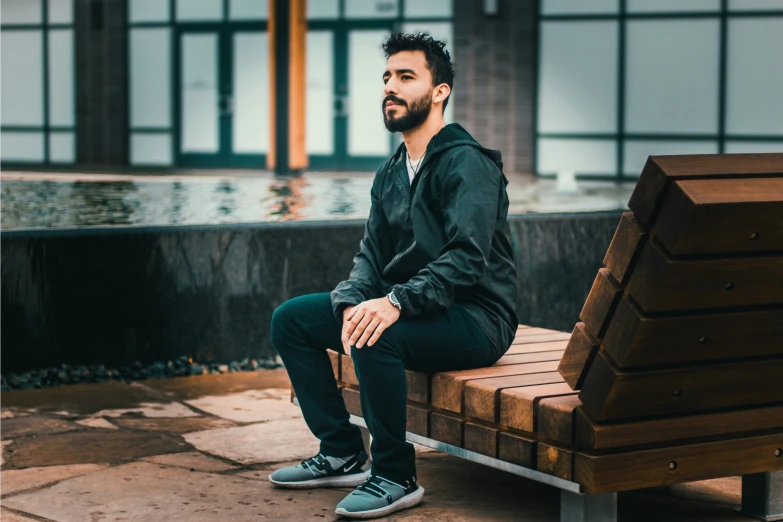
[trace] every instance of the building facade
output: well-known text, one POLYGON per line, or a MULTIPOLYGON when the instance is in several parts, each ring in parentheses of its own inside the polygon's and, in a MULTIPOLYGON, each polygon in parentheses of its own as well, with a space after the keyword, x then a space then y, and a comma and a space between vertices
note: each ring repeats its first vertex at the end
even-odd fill
MULTIPOLYGON (((456 67, 455 87, 445 118, 462 124, 484 145, 502 150, 507 172, 553 175, 564 171, 604 179, 634 178, 648 154, 765 151, 783 151, 783 0, 307 0, 306 145, 311 170, 374 170, 397 144, 382 125, 380 105, 384 59, 379 46, 391 31, 423 31, 446 41, 456 67)), ((266 0, 2 0, 2 100, 0 154, 4 168, 98 169, 265 168, 270 139, 268 4, 266 0)))

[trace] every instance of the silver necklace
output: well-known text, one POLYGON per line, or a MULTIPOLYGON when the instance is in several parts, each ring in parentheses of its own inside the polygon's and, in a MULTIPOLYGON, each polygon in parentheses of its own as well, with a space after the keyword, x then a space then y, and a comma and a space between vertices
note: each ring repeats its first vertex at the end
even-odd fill
POLYGON ((419 167, 420 167, 423 157, 418 161, 415 169, 414 169, 412 161, 409 154, 405 154, 407 155, 408 162, 415 176, 417 175, 419 167))

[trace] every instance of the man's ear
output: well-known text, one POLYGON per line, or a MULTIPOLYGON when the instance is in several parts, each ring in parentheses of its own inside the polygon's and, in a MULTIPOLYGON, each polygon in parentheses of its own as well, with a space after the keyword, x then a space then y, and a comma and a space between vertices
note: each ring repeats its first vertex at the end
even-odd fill
POLYGON ((433 89, 433 97, 432 99, 433 103, 441 103, 449 96, 451 92, 451 88, 446 84, 444 83, 437 86, 433 89))

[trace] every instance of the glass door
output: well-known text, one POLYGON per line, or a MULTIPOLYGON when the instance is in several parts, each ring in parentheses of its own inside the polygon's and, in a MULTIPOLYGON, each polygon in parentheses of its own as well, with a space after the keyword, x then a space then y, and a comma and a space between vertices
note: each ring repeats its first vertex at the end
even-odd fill
POLYGON ((177 128, 177 153, 179 165, 198 168, 266 168, 266 156, 269 146, 269 44, 266 30, 249 27, 239 28, 216 24, 200 24, 178 29, 175 42, 178 63, 175 69, 175 100, 177 128))

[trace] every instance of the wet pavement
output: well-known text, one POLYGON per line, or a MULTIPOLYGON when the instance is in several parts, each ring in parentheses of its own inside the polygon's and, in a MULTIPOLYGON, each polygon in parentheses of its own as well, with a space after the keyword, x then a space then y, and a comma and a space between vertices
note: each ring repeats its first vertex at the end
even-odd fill
MULTIPOLYGON (((3 230, 92 226, 152 226, 293 221, 311 221, 365 219, 369 212, 373 172, 309 172, 295 178, 277 178, 269 171, 203 171, 166 175, 149 175, 46 173, 7 171, 0 176, 0 226, 3 230)), ((635 183, 618 184, 611 181, 580 181, 571 192, 558 191, 555 180, 509 175, 509 214, 600 211, 625 209, 635 183)))
MULTIPOLYGON (((4 522, 27 521, 226 521, 237 522, 263 520, 298 521, 318 519, 335 520, 334 507, 350 490, 344 488, 295 491, 272 488, 266 477, 279 466, 298 462, 318 452, 318 441, 310 434, 298 408, 292 405, 285 369, 126 383, 100 383, 2 393, 2 456, 0 518, 4 522)), ((396 521, 487 521, 556 522, 559 514, 559 492, 552 487, 417 446, 419 483, 427 490, 423 504, 385 519, 396 521)), ((738 514, 742 482, 736 477, 619 494, 620 522, 699 521, 724 522, 753 520, 738 514)))

